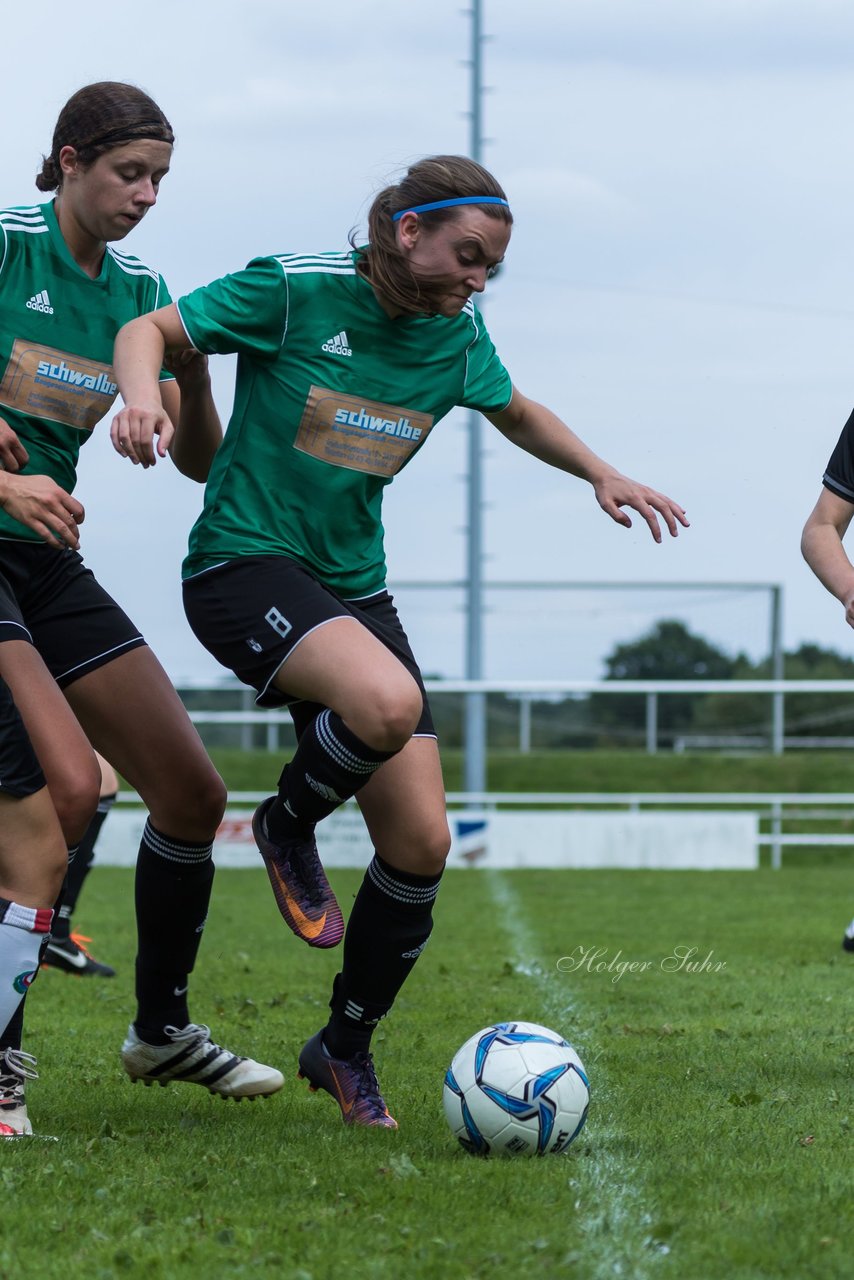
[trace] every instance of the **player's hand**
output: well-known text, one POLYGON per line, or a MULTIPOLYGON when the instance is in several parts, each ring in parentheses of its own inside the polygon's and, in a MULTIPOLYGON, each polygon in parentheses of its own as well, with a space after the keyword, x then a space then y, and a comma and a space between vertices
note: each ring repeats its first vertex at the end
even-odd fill
POLYGON ((842 601, 845 611, 845 619, 849 626, 854 627, 854 590, 842 599, 842 601))
POLYGON ((0 418, 0 469, 15 473, 29 461, 28 453, 15 432, 6 421, 0 418))
POLYGON ((82 504, 45 475, 7 475, 2 477, 0 488, 0 506, 12 517, 38 534, 43 541, 56 548, 69 547, 75 550, 79 548, 79 525, 83 522, 85 513, 82 504))
POLYGON ((174 375, 182 397, 193 391, 206 388, 209 383, 208 357, 192 348, 186 348, 182 350, 169 353, 164 357, 164 367, 174 375))
POLYGON ((672 537, 678 536, 678 526, 689 527, 689 522, 683 508, 667 496, 613 471, 594 484, 595 496, 601 508, 616 522, 627 528, 632 528, 631 518, 621 509, 626 506, 638 512, 646 522, 656 543, 662 542, 661 528, 658 517, 660 515, 672 537))
POLYGON ((120 455, 145 468, 155 465, 157 456, 165 457, 174 434, 174 425, 160 402, 133 406, 127 406, 120 411, 113 420, 110 433, 113 446, 120 455))

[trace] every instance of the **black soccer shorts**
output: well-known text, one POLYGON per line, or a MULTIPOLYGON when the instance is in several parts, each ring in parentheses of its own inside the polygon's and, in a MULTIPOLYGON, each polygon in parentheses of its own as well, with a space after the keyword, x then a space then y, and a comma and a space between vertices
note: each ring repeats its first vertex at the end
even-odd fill
POLYGON ((183 581, 185 616, 198 639, 217 661, 258 692, 256 704, 261 707, 290 706, 298 729, 314 705, 289 696, 273 686, 274 678, 287 657, 307 635, 330 620, 342 617, 354 617, 397 657, 420 687, 423 701, 422 714, 413 736, 436 736, 423 679, 389 592, 385 590, 360 600, 343 600, 323 584, 304 566, 286 556, 248 556, 232 560, 183 581))
POLYGON ((7 685, 0 679, 0 792, 18 798, 27 797, 39 791, 47 784, 19 713, 7 685))
POLYGON ((0 642, 15 639, 28 640, 33 644, 61 688, 134 648, 144 645, 145 640, 131 620, 97 581, 78 553, 70 549, 55 549, 47 544, 0 539, 0 642))

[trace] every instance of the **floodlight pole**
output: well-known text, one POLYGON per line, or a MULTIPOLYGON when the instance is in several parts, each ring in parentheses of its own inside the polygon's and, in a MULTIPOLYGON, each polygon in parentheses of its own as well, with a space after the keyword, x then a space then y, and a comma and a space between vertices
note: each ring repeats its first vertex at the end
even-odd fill
MULTIPOLYGON (((466 679, 483 679, 483 506, 482 423, 480 414, 471 409, 468 417, 466 600, 466 644, 465 667, 466 679)), ((464 751, 464 768, 463 783, 465 792, 486 792, 486 697, 482 692, 465 694, 464 751)), ((471 0, 471 38, 470 157, 480 163, 483 149, 482 122, 482 52, 483 42, 481 0, 471 0)))
MULTIPOLYGON (((784 677, 784 654, 782 636, 782 587, 778 584, 770 586, 771 600, 771 678, 780 682, 784 677)), ((782 755, 784 748, 784 724, 785 716, 783 692, 777 692, 772 695, 772 753, 782 755)))

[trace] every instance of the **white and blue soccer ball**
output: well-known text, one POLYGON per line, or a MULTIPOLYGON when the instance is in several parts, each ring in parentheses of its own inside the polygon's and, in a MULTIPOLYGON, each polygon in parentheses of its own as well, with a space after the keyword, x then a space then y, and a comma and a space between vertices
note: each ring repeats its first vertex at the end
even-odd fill
POLYGON ((565 1152, 584 1126, 589 1104, 588 1077, 575 1050, 560 1034, 541 1025, 525 1022, 505 1022, 484 1028, 466 1041, 455 1055, 444 1077, 443 1105, 450 1128, 463 1147, 472 1154, 555 1154, 565 1152))

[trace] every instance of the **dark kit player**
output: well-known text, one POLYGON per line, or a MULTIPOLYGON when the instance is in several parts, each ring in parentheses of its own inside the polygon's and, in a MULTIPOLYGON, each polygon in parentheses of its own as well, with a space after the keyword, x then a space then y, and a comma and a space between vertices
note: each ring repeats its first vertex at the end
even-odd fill
POLYGON ((668 498, 626 478, 598 458, 554 414, 514 389, 472 300, 505 254, 513 222, 505 195, 489 172, 465 157, 439 156, 420 161, 376 198, 369 213, 369 243, 345 253, 268 256, 124 328, 116 343, 115 374, 127 406, 113 422, 115 445, 143 465, 154 461, 154 437, 172 432, 157 395, 157 375, 166 352, 191 346, 202 353, 239 353, 235 405, 225 440, 211 467, 204 509, 191 534, 183 582, 186 614, 198 638, 220 662, 257 690, 259 706, 290 705, 300 740, 277 793, 256 812, 254 827, 281 912, 292 929, 312 946, 334 946, 343 934, 343 919, 316 854, 314 825, 347 798, 356 794, 376 851, 351 912, 328 1023, 300 1052, 301 1074, 336 1097, 346 1122, 395 1127, 379 1090, 369 1049, 372 1031, 386 1013, 427 942, 449 841, 438 747, 421 677, 386 586, 381 509, 383 489, 423 446, 436 424, 458 404, 480 409, 510 441, 552 465, 589 480, 604 511, 627 526, 623 505, 638 510, 660 542, 659 514, 674 536, 685 512, 668 498))
MULTIPOLYGON (((827 589, 843 605, 845 621, 854 628, 854 568, 843 546, 843 539, 854 516, 854 413, 849 418, 828 463, 823 479, 823 488, 817 503, 803 530, 801 545, 803 555, 813 572, 827 589)), ((846 950, 854 953, 854 919, 845 929, 841 946, 846 950)))

